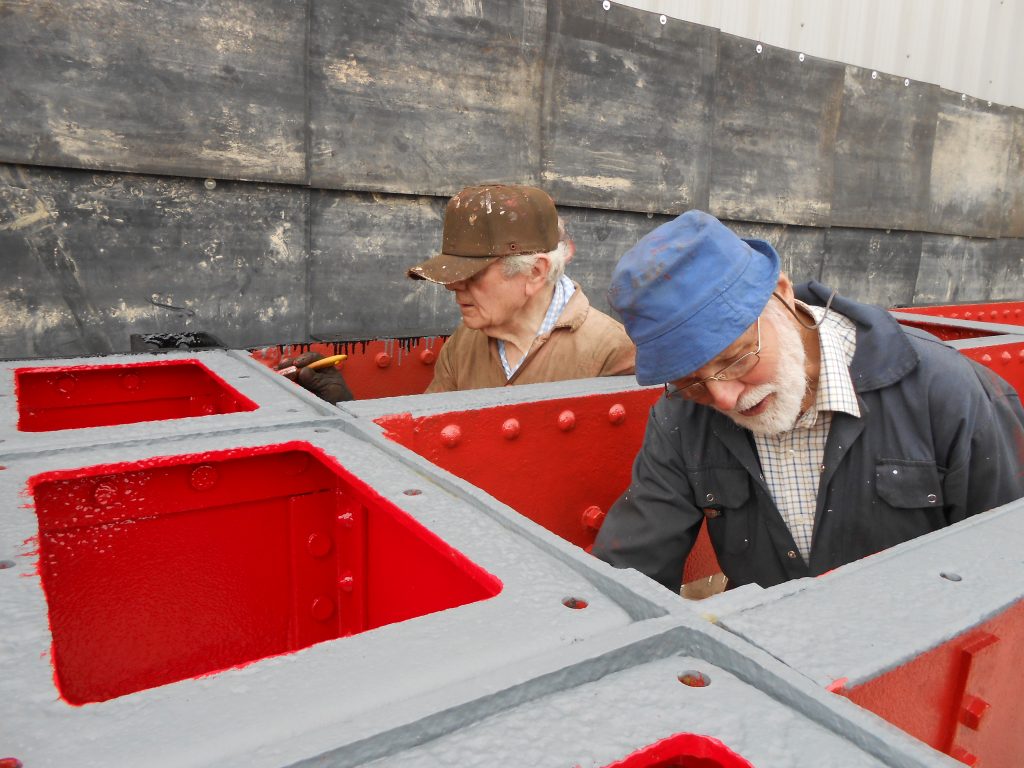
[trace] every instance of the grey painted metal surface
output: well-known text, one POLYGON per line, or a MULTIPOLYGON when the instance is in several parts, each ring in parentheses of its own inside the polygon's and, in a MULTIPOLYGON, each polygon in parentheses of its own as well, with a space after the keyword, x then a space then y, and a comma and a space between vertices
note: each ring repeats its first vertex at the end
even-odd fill
POLYGON ((725 595, 706 600, 701 608, 725 628, 746 639, 823 686, 845 677, 850 688, 903 664, 978 625, 1024 599, 1024 563, 1019 555, 1024 544, 1024 501, 1020 500, 848 565, 817 579, 805 579, 785 586, 781 592, 749 590, 746 596, 725 595), (729 605, 738 598, 739 608, 729 605))

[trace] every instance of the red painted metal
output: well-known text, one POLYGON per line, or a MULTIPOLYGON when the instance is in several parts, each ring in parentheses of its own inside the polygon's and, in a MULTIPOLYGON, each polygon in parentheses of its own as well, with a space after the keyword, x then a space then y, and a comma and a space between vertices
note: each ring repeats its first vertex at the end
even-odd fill
POLYGON ((324 355, 345 354, 349 357, 338 366, 355 398, 366 399, 423 393, 432 380, 436 360, 445 339, 441 337, 425 337, 423 338, 343 342, 320 342, 304 345, 294 345, 264 348, 251 351, 252 357, 273 369, 282 359, 292 358, 306 351, 314 351, 324 355))
POLYGON ((39 521, 39 568, 48 605, 56 676, 62 696, 71 704, 85 704, 216 671, 494 596, 502 585, 311 444, 294 442, 274 446, 173 457, 41 474, 29 480, 39 521))
POLYGON ((735 753, 720 741, 708 736, 689 733, 680 733, 659 741, 633 753, 622 760, 610 764, 605 768, 754 768, 751 763, 735 753))
POLYGON ((162 360, 121 365, 21 368, 15 370, 15 384, 19 415, 18 429, 28 433, 163 420, 255 410, 259 406, 235 390, 200 362, 193 360, 162 360))
MULTIPOLYGON (((406 412, 377 418, 389 438, 410 449, 444 469, 474 484, 525 516, 579 547, 591 548, 604 513, 629 484, 632 462, 642 442, 648 411, 661 390, 647 389, 446 413, 414 418, 406 412)), ((703 578, 721 571, 704 528, 686 566, 685 581, 703 578)))
POLYGON ((855 687, 836 691, 887 720, 920 740, 968 765, 978 765, 987 768, 1018 768, 1024 764, 1024 731, 1020 724, 1020 693, 1024 688, 1024 667, 1019 662, 1020 649, 1024 644, 1024 601, 1020 601, 994 618, 897 668, 855 687))
POLYGON ((951 341, 995 336, 1000 335, 995 331, 984 330, 962 326, 933 323, 903 318, 896 312, 895 317, 901 324, 923 330, 945 341, 951 341))
POLYGON ((1024 325, 1024 301, 1004 301, 980 303, 926 306, 922 307, 900 307, 897 311, 973 321, 1017 325, 1024 325))
POLYGON ((1005 339, 1013 337, 997 336, 991 345, 973 347, 960 350, 962 354, 975 360, 992 369, 1014 387, 1018 394, 1024 399, 1024 340, 1014 341, 1007 343, 1005 339))

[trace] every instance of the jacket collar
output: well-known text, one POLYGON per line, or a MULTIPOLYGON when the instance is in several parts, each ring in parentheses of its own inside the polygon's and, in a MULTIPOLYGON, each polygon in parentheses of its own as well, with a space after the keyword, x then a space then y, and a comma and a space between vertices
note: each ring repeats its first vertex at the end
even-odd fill
MULTIPOLYGON (((903 328, 888 311, 878 307, 864 304, 836 295, 830 307, 854 322, 857 330, 856 349, 850 368, 851 376, 855 390, 859 393, 875 390, 894 384, 913 370, 919 362, 919 356, 912 346, 903 328)), ((795 287, 796 297, 808 304, 824 307, 832 291, 816 281, 811 281, 795 287)))

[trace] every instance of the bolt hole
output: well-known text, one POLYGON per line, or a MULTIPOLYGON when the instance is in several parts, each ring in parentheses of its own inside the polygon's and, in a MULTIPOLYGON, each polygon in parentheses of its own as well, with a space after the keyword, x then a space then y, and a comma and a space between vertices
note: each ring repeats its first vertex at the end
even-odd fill
POLYGON ((251 377, 248 375, 240 375, 236 378, 241 379, 247 379, 251 377))
POLYGON ((0 569, 8 569, 12 568, 16 565, 14 561, 4 559, 6 560, 0 560, 0 569))
POLYGON ((953 572, 942 572, 938 575, 944 579, 954 582, 958 582, 962 581, 962 577, 958 574, 953 572))
POLYGON ((698 671, 692 670, 688 670, 678 675, 677 679, 681 683, 689 687, 696 687, 694 688, 706 687, 710 685, 710 678, 706 675, 698 671))
POLYGON ((325 433, 330 431, 324 428, 317 428, 313 430, 316 433, 325 433))
POLYGON ((422 494, 422 491, 419 489, 407 489, 403 491, 403 495, 412 496, 417 496, 422 494))
POLYGON ((578 610, 583 609, 588 607, 589 603, 585 600, 573 597, 568 597, 562 600, 562 604, 571 609, 578 610))
POLYGON ((289 413, 297 413, 298 411, 299 410, 294 408, 293 408, 286 409, 286 412, 289 413))

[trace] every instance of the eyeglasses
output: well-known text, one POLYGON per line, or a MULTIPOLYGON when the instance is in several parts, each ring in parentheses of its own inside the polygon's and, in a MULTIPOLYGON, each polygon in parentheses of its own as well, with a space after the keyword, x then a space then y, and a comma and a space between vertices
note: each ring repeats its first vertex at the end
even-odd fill
POLYGON ((697 401, 707 400, 710 394, 706 383, 713 381, 730 381, 739 379, 746 375, 758 364, 761 348, 760 325, 760 318, 756 321, 757 335, 757 341, 755 349, 740 356, 714 374, 710 376, 680 387, 670 384, 665 384, 665 396, 670 399, 681 399, 697 401))

